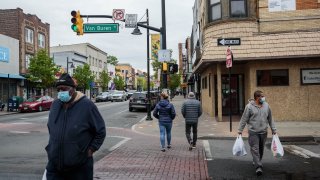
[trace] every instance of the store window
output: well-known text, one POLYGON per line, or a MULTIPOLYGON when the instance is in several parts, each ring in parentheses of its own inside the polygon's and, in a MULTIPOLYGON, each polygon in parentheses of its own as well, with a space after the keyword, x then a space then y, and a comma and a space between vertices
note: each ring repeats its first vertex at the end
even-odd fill
POLYGON ((257 86, 288 86, 289 84, 289 70, 287 69, 278 69, 276 70, 258 70, 256 71, 257 75, 257 86))
POLYGON ((28 28, 25 28, 25 40, 28 44, 29 43, 33 44, 33 37, 34 31, 28 28))
POLYGON ((45 48, 45 35, 44 35, 40 33, 38 35, 38 46, 42 48, 45 48))
POLYGON ((233 17, 247 17, 246 8, 246 0, 230 0, 230 16, 233 17))
POLYGON ((222 14, 221 13, 221 0, 209 0, 209 20, 212 21, 216 20, 221 19, 222 14))

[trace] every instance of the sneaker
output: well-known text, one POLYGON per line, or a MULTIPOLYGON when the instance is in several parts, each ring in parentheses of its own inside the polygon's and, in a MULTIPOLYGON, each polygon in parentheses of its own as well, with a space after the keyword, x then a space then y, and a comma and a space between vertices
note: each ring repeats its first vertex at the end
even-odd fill
POLYGON ((191 151, 193 147, 192 143, 190 143, 189 147, 189 151, 191 151))
POLYGON ((161 151, 164 152, 167 150, 164 148, 162 148, 161 151))
POLYGON ((192 147, 194 150, 196 148, 196 144, 193 144, 192 147))
POLYGON ((171 147, 171 145, 168 145, 167 148, 170 149, 171 147))
POLYGON ((257 176, 261 176, 263 173, 262 169, 263 168, 259 167, 256 169, 256 172, 257 176))

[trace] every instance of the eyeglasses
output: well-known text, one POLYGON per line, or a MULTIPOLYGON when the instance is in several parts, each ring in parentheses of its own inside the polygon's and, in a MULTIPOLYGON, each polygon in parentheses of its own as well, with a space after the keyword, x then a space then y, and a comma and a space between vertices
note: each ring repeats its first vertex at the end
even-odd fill
POLYGON ((63 91, 70 91, 71 89, 71 87, 58 87, 57 90, 58 92, 63 91))

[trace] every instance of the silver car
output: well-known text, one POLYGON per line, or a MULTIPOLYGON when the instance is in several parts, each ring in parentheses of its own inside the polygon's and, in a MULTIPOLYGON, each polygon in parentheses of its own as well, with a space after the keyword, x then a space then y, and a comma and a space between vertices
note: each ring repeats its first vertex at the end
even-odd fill
POLYGON ((103 92, 99 94, 96 98, 96 102, 105 102, 110 100, 110 93, 106 92, 103 92))
POLYGON ((126 101, 127 100, 127 96, 125 92, 121 91, 117 91, 113 93, 110 99, 112 101, 110 102, 117 101, 126 101))

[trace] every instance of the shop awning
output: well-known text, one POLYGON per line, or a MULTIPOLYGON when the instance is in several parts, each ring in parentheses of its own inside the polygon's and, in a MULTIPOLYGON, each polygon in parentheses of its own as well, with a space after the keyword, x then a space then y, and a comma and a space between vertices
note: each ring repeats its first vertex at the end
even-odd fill
MULTIPOLYGON (((12 79, 26 79, 26 78, 17 74, 9 74, 9 78, 12 79)), ((8 74, 0 73, 0 78, 8 78, 8 74)))

